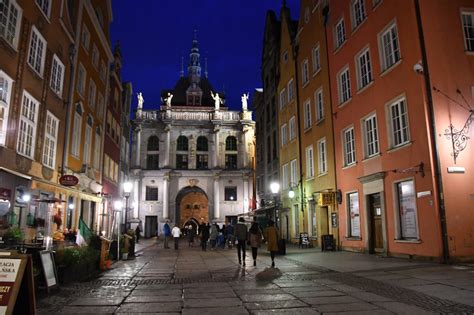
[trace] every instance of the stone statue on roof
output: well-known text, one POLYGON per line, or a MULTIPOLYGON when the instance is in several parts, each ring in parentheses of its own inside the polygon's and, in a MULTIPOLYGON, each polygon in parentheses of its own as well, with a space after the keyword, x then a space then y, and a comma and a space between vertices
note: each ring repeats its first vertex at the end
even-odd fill
POLYGON ((171 106, 171 101, 173 97, 173 94, 169 93, 168 92, 168 96, 165 100, 166 102, 166 106, 169 107, 171 106))
POLYGON ((138 100, 138 110, 141 110, 143 106, 144 100, 142 94, 142 92, 138 92, 137 96, 138 100))
POLYGON ((221 102, 222 104, 222 99, 220 98, 218 93, 215 94, 215 96, 211 90, 211 97, 214 99, 215 103, 215 108, 217 111, 220 107, 221 102))
POLYGON ((247 103, 249 96, 249 92, 246 94, 244 93, 241 98, 242 104, 242 109, 243 111, 247 111, 248 107, 248 103, 247 103))

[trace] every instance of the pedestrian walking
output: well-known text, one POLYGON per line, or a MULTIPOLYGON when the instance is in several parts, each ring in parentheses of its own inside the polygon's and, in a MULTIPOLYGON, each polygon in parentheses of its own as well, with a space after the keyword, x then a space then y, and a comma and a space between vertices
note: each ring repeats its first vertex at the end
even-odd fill
POLYGON ((239 223, 236 225, 234 233, 235 238, 237 247, 237 252, 239 263, 239 264, 243 264, 244 267, 245 265, 246 251, 246 242, 248 238, 248 234, 247 227, 244 223, 245 221, 243 217, 242 217, 240 218, 239 219, 239 223))
POLYGON ((207 244, 209 237, 209 226, 207 225, 203 222, 200 226, 200 230, 201 242, 202 251, 206 251, 207 249, 207 244))
POLYGON ((193 246, 195 235, 196 237, 196 230, 195 230, 193 225, 191 223, 188 227, 188 246, 191 247, 193 246))
POLYGON ((264 238, 267 243, 267 249, 270 253, 272 262, 272 267, 275 267, 275 263, 274 261, 275 255, 278 250, 278 232, 276 228, 274 226, 274 222, 271 220, 269 220, 268 225, 264 232, 264 238))
POLYGON ((171 235, 171 229, 169 225, 169 221, 166 221, 164 225, 163 232, 164 230, 164 247, 165 249, 169 249, 169 242, 171 235))
POLYGON ((249 243, 251 247, 252 250, 253 266, 256 266, 256 261, 257 257, 258 249, 261 245, 263 234, 260 228, 258 223, 254 220, 250 229, 249 230, 249 243))
POLYGON ((216 244, 218 236, 219 230, 217 223, 213 223, 210 229, 210 236, 211 250, 215 250, 216 248, 216 244))
POLYGON ((227 231, 225 223, 224 223, 221 229, 222 237, 223 237, 223 241, 221 245, 222 247, 222 249, 224 249, 226 244, 227 238, 227 231))
POLYGON ((136 241, 137 245, 139 243, 140 235, 140 227, 138 224, 135 230, 136 241))
POLYGON ((175 225, 171 232, 174 239, 174 249, 177 250, 178 250, 179 244, 179 239, 182 233, 180 228, 179 228, 176 223, 175 225))
POLYGON ((232 225, 230 224, 229 224, 226 229, 226 233, 227 235, 226 239, 227 239, 228 248, 231 249, 233 247, 234 243, 234 234, 233 236, 234 229, 232 225))

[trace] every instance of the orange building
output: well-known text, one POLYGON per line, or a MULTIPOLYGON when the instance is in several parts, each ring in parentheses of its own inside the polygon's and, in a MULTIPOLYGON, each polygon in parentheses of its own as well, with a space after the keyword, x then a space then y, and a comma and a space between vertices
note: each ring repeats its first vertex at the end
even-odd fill
POLYGON ((420 256, 446 261, 450 259, 462 260, 474 257, 474 218, 471 213, 474 208, 474 180, 472 174, 474 166, 471 122, 474 104, 473 97, 474 5, 473 1, 451 0, 429 1, 347 0, 331 2, 327 26, 329 62, 331 82, 337 179, 337 184, 342 194, 339 216, 341 244, 344 249, 411 257, 420 256), (451 125, 460 132, 448 136, 451 125))

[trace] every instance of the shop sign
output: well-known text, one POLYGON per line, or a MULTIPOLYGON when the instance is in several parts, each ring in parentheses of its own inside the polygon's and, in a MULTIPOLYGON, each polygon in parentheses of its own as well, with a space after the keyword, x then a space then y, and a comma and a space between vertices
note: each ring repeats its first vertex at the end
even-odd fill
POLYGON ((332 192, 325 192, 327 193, 322 193, 320 194, 319 205, 322 206, 329 206, 334 204, 334 193, 332 192))
POLYGON ((60 177, 59 181, 61 185, 66 186, 75 186, 79 183, 79 179, 76 176, 72 175, 64 175, 60 177))
POLYGON ((11 196, 11 191, 10 189, 2 188, 0 186, 0 199, 9 200, 10 200, 11 196))

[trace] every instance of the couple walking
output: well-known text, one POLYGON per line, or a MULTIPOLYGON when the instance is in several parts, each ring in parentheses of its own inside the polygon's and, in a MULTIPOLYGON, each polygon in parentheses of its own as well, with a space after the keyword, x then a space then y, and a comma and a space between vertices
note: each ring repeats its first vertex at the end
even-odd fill
POLYGON ((169 225, 169 221, 166 221, 166 222, 163 229, 165 238, 164 239, 164 247, 165 249, 169 249, 169 240, 171 236, 173 236, 174 242, 174 249, 178 251, 179 243, 179 239, 182 233, 180 228, 179 228, 176 223, 172 230, 169 225))
POLYGON ((246 245, 250 246, 252 250, 253 265, 256 266, 256 262, 258 249, 264 239, 267 243, 267 250, 271 253, 272 267, 275 266, 274 260, 276 252, 278 251, 278 230, 274 227, 274 223, 271 219, 268 223, 268 227, 262 232, 257 222, 254 220, 248 232, 246 227, 244 218, 241 217, 235 229, 235 234, 239 264, 245 266, 246 250, 246 245))

